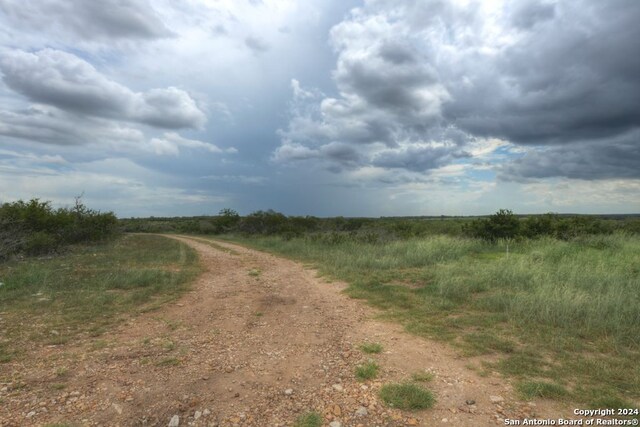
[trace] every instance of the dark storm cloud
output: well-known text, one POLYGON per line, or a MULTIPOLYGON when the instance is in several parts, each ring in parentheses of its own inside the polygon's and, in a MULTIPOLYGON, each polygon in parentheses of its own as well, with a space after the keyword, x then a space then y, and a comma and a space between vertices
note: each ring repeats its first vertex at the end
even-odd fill
POLYGON ((152 39, 172 36, 171 32, 164 25, 158 15, 146 0, 103 0, 99 1, 87 0, 0 0, 0 8, 8 18, 9 22, 18 28, 28 28, 32 30, 53 32, 57 34, 66 34, 80 37, 84 40, 97 40, 102 41, 116 39, 152 39))
POLYGON ((52 49, 46 49, 35 53, 29 53, 21 51, 8 51, 0 60, 0 68, 4 81, 8 87, 37 103, 48 104, 69 112, 84 115, 137 122, 156 127, 171 129, 201 127, 207 118, 191 97, 184 91, 173 87, 150 90, 146 92, 135 92, 124 86, 109 79, 100 73, 90 64, 72 54, 52 49))
POLYGON ((587 180, 594 180, 612 178, 629 178, 636 179, 640 178, 640 131, 636 130, 610 140, 604 140, 549 146, 542 149, 529 151, 521 158, 503 166, 500 171, 499 177, 504 180, 525 181, 531 179, 551 177, 564 177, 587 180))
MULTIPOLYGON (((517 32, 518 42, 508 47, 493 61, 477 56, 475 69, 467 64, 468 85, 456 85, 454 80, 446 84, 453 98, 444 108, 444 117, 474 135, 500 137, 516 143, 531 144, 562 143, 614 136, 640 126, 640 58, 637 51, 640 38, 640 2, 617 0, 612 2, 562 2, 555 5, 554 12, 532 29, 517 32)), ((527 1, 528 11, 534 3, 527 1)))
POLYGON ((352 146, 360 155, 358 165, 426 171, 452 161, 464 151, 464 145, 479 138, 500 138, 515 144, 550 147, 533 151, 519 161, 509 165, 503 177, 527 176, 554 176, 602 178, 635 176, 630 165, 640 168, 636 154, 640 124, 640 55, 637 50, 640 37, 640 2, 633 0, 555 2, 528 0, 508 0, 495 10, 490 3, 474 2, 464 8, 445 1, 407 1, 371 0, 331 30, 332 41, 338 56, 333 76, 339 95, 315 100, 317 110, 295 107, 287 129, 281 131, 282 144, 274 157, 284 161, 289 160, 281 153, 321 153, 321 147, 334 142, 352 146), (441 129, 456 130, 455 144, 441 129))
POLYGON ((442 166, 451 160, 451 151, 449 147, 414 146, 409 146, 401 150, 393 150, 380 152, 373 160, 373 165, 386 168, 397 169, 405 169, 411 171, 420 172, 442 166))

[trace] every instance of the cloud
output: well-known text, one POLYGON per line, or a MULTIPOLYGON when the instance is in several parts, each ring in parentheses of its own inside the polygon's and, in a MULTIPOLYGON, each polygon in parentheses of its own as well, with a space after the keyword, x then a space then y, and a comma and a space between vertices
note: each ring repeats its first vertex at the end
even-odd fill
POLYGON ((4 54, 0 61, 0 69, 3 74, 3 80, 8 87, 25 96, 31 101, 51 105, 66 111, 76 114, 136 122, 156 127, 171 129, 203 127, 206 117, 188 93, 175 87, 152 89, 146 92, 135 92, 124 86, 107 78, 95 69, 91 64, 72 54, 52 49, 45 49, 34 53, 13 50, 4 54))
POLYGON ((255 53, 258 54, 265 52, 269 49, 269 45, 263 40, 257 37, 251 36, 246 37, 244 41, 246 46, 255 53))
POLYGON ((98 2, 83 0, 0 0, 0 9, 6 16, 11 24, 17 28, 27 28, 32 30, 64 35, 68 38, 79 37, 84 40, 108 41, 122 39, 153 39, 170 37, 174 34, 164 25, 152 6, 145 0, 105 0, 98 2))
POLYGON ((138 143, 144 139, 143 131, 106 120, 83 117, 73 113, 69 113, 50 106, 36 105, 24 110, 12 111, 0 111, 0 135, 8 137, 57 145, 80 145, 92 143, 106 144, 117 141, 121 144, 131 142, 138 143))
POLYGON ((610 139, 551 146, 528 150, 522 157, 502 165, 499 169, 499 178, 504 180, 525 181, 554 177, 566 177, 574 179, 588 180, 611 179, 615 178, 640 179, 640 130, 636 130, 610 139))
POLYGON ((478 155, 474 148, 479 141, 494 140, 536 149, 517 161, 510 161, 500 172, 504 180, 533 176, 562 176, 598 179, 609 177, 636 177, 640 121, 640 57, 636 53, 640 32, 640 3, 632 0, 556 2, 540 0, 471 1, 467 2, 369 0, 331 30, 331 41, 338 57, 333 74, 337 94, 328 96, 302 87, 297 80, 292 81, 293 97, 289 124, 280 131, 281 143, 273 158, 282 162, 312 161, 335 164, 334 170, 369 167, 428 172, 461 159, 478 155), (343 152, 351 151, 350 157, 328 155, 328 146, 339 143, 343 152))
POLYGON ((184 138, 174 132, 164 133, 163 138, 152 138, 148 146, 156 155, 178 155, 181 148, 196 149, 204 150, 214 154, 222 153, 235 154, 238 150, 232 147, 224 150, 213 144, 191 139, 184 138))

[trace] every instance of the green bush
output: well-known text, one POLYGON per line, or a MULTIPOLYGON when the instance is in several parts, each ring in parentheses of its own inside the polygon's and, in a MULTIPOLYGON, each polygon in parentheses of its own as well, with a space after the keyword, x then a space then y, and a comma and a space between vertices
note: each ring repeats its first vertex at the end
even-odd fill
POLYGON ((42 202, 38 199, 33 199, 27 202, 20 201, 0 205, 0 259, 6 258, 14 254, 40 255, 52 252, 66 245, 78 243, 99 241, 112 236, 117 233, 117 219, 112 212, 102 213, 88 208, 77 199, 74 208, 61 208, 54 210, 49 202, 42 202))

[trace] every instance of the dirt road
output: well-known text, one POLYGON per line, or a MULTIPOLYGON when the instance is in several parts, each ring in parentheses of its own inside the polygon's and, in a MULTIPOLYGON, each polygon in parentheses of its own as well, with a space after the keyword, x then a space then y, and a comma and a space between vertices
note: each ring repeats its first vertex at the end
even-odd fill
POLYGON ((502 418, 567 413, 548 403, 529 404, 515 400, 511 387, 496 375, 481 377, 467 366, 474 361, 459 358, 449 347, 408 335, 398 326, 374 320, 375 310, 340 293, 345 284, 328 282, 298 263, 223 242, 214 247, 199 239, 175 237, 197 249, 206 270, 187 295, 161 309, 140 315, 101 337, 59 347, 48 347, 12 366, 14 377, 22 378, 20 387, 4 386, 0 395, 0 426, 46 425, 51 424, 118 426, 166 426, 179 420, 179 426, 291 426, 298 416, 313 410, 324 416, 326 426, 374 426, 437 425, 474 426, 503 425, 502 418), (438 395, 434 409, 409 413, 385 407, 376 396, 381 384, 409 379, 413 373, 428 370, 436 376, 427 386, 438 395), (378 379, 359 383, 354 376, 355 366, 372 357, 382 367, 378 379), (381 342, 385 350, 379 355, 365 355, 357 348, 365 341, 381 342))

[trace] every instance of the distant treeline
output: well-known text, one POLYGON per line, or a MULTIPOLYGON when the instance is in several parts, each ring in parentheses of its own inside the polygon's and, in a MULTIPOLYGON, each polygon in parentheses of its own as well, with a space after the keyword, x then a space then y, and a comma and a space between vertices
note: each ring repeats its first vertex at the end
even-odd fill
POLYGON ((119 232, 117 218, 112 212, 104 213, 87 208, 77 197, 75 207, 52 209, 50 202, 33 199, 27 202, 19 201, 0 205, 0 260, 16 254, 33 255, 40 255, 55 252, 70 244, 99 241, 110 237, 119 232))
POLYGON ((371 243, 441 234, 482 238, 491 241, 502 239, 534 238, 542 236, 551 236, 560 239, 569 239, 580 235, 607 234, 620 230, 632 233, 640 233, 640 218, 632 216, 617 216, 613 219, 589 215, 565 215, 553 214, 518 216, 507 210, 500 210, 495 214, 487 217, 369 218, 320 218, 309 216, 288 216, 272 210, 254 212, 244 217, 230 209, 224 209, 216 216, 161 218, 140 218, 120 219, 121 229, 126 232, 153 232, 211 234, 276 235, 289 238, 305 236, 337 243, 345 239, 353 239, 371 243))

